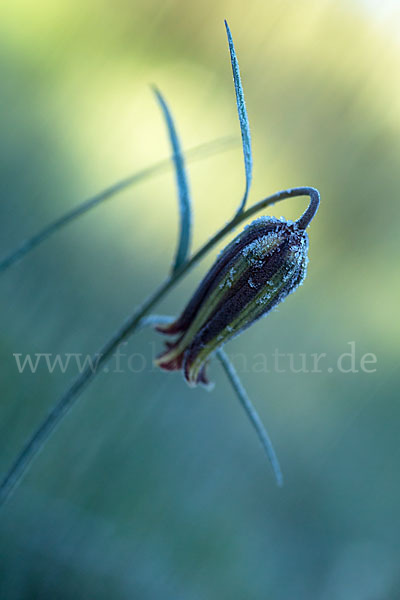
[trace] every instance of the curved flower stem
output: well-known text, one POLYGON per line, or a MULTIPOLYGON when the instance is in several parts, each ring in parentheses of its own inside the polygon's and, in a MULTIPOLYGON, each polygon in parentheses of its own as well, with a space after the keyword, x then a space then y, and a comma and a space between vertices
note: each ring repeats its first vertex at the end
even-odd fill
POLYGON ((310 203, 308 207, 301 217, 297 221, 297 226, 301 229, 305 230, 308 226, 315 215, 317 211, 319 206, 320 200, 319 191, 310 189, 310 203))
POLYGON ((5 502, 61 420, 68 412, 85 388, 100 372, 99 368, 109 360, 119 344, 140 327, 141 321, 147 314, 178 282, 193 266, 197 263, 226 235, 242 222, 265 208, 277 202, 288 198, 307 195, 311 198, 319 198, 318 191, 310 187, 300 187, 281 191, 260 201, 242 213, 238 214, 219 231, 186 262, 161 284, 106 342, 92 357, 92 361, 77 378, 51 409, 48 415, 27 442, 6 474, 0 486, 0 506, 5 502))
POLYGON ((278 487, 283 485, 283 478, 278 459, 274 450, 272 442, 258 414, 248 396, 233 365, 226 354, 223 349, 219 349, 216 353, 231 384, 238 397, 240 402, 256 431, 261 443, 265 450, 272 467, 278 487))
MULTIPOLYGON (((83 202, 60 217, 45 227, 40 231, 20 244, 17 248, 0 260, 0 273, 4 271, 20 260, 32 250, 45 241, 62 228, 113 196, 121 192, 134 184, 144 180, 155 174, 164 172, 170 168, 170 157, 157 163, 123 179, 83 202)), ((232 137, 225 137, 195 147, 188 150, 186 154, 187 160, 197 160, 201 159, 228 148, 233 145, 234 141, 232 137)))

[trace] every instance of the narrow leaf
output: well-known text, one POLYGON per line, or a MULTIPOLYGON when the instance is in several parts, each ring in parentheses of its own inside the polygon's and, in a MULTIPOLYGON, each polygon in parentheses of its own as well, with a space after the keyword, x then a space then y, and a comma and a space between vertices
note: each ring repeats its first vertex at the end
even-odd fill
POLYGON ((142 318, 138 325, 138 329, 142 329, 148 327, 153 327, 157 325, 165 324, 169 324, 173 322, 177 317, 166 315, 147 315, 142 318))
POLYGON ((248 396, 233 365, 224 351, 219 348, 217 355, 232 386, 257 433, 258 436, 266 452, 272 467, 276 480, 278 486, 282 486, 283 482, 283 478, 279 463, 271 441, 268 434, 248 396))
MULTIPOLYGON (((6 270, 21 260, 33 250, 63 228, 85 214, 129 187, 141 182, 150 177, 166 171, 170 166, 170 158, 159 162, 123 179, 100 192, 94 196, 84 201, 49 224, 37 233, 24 241, 16 248, 0 260, 0 273, 6 270)), ((226 137, 214 140, 189 149, 186 154, 187 158, 193 160, 203 159, 209 156, 231 148, 234 143, 233 137, 226 137)))
POLYGON ((178 192, 180 220, 180 228, 179 239, 172 272, 174 272, 185 262, 189 255, 191 238, 191 224, 192 220, 190 195, 188 183, 188 179, 186 173, 184 159, 174 123, 171 113, 165 100, 159 90, 154 87, 153 89, 161 107, 166 123, 171 144, 173 151, 173 160, 175 168, 176 177, 178 192))
POLYGON ((249 124, 243 89, 241 81, 239 66, 232 37, 227 21, 224 20, 227 33, 235 90, 238 114, 239 118, 242 140, 244 160, 246 180, 245 190, 244 195, 237 213, 242 212, 245 206, 249 192, 252 180, 252 169, 253 165, 251 145, 251 140, 249 124))

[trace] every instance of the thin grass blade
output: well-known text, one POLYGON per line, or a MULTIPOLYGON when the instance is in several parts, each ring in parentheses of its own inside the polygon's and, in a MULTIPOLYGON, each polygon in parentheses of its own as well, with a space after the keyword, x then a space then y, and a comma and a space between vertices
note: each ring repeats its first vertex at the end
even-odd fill
POLYGON ((230 29, 226 20, 224 20, 228 39, 232 68, 236 98, 242 141, 246 181, 244 196, 238 209, 238 213, 242 212, 245 206, 249 193, 252 180, 252 172, 253 164, 251 144, 251 139, 249 123, 240 74, 239 66, 233 41, 230 29))
MULTIPOLYGON (((24 241, 16 248, 0 260, 0 274, 12 266, 21 260, 33 250, 63 228, 96 207, 128 188, 165 171, 170 168, 170 159, 168 158, 133 174, 125 178, 114 184, 90 198, 84 201, 49 224, 37 233, 24 241)), ((232 137, 229 136, 199 145, 188 150, 186 154, 188 160, 199 160, 226 150, 232 147, 235 143, 232 137)))
POLYGON ((178 192, 180 223, 179 239, 178 243, 172 271, 175 272, 187 259, 190 251, 191 235, 192 216, 190 194, 184 159, 179 140, 172 115, 166 102, 160 91, 155 87, 153 87, 154 92, 161 107, 166 123, 171 144, 173 151, 173 160, 175 168, 176 177, 178 192))
POLYGON ((217 356, 220 361, 227 376, 240 402, 247 414, 265 450, 272 467, 278 487, 283 485, 283 478, 278 459, 269 436, 259 416, 251 402, 237 373, 233 365, 224 351, 220 348, 217 352, 217 356))

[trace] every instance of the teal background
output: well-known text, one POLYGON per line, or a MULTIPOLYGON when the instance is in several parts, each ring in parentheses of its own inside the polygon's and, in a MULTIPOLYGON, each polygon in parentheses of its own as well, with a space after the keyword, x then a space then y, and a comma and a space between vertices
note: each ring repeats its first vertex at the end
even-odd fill
MULTIPOLYGON (((151 357, 162 349, 162 338, 150 330, 137 333, 123 350, 127 354, 142 353, 147 367, 139 372, 101 373, 50 441, 0 515, 0 598, 5 599, 265 599, 377 600, 397 597, 399 586, 399 472, 398 316, 400 101, 399 9, 395 2, 283 0, 240 2, 126 1, 14 0, 0 6, 0 256, 6 255, 19 242, 86 198, 119 179, 170 155, 165 126, 148 84, 156 83, 169 101, 184 148, 229 134, 240 138, 223 18, 228 18, 239 57, 253 140, 254 178, 250 203, 283 188, 312 184, 321 191, 321 207, 310 228, 310 266, 305 284, 272 314, 226 346, 274 442, 284 472, 285 487, 277 489, 268 462, 218 363, 210 367, 215 390, 189 389, 179 374, 166 374, 151 367, 151 357), (323 373, 256 372, 257 354, 271 356, 276 348, 282 353, 328 353, 323 373), (342 373, 335 367, 338 356, 349 351, 349 342, 355 342, 357 362, 366 352, 377 355, 376 373, 342 373)), ((121 194, 64 230, 0 277, 0 471, 5 472, 26 439, 76 374, 76 370, 19 374, 12 353, 93 353, 165 276, 174 255, 178 220, 173 170, 121 194)), ((245 186, 240 143, 229 150, 188 166, 194 205, 194 245, 196 249, 227 221, 239 204, 245 186)), ((178 314, 217 253, 213 252, 160 304, 158 312, 178 314)), ((270 208, 273 215, 296 219, 306 205, 299 197, 270 208)))

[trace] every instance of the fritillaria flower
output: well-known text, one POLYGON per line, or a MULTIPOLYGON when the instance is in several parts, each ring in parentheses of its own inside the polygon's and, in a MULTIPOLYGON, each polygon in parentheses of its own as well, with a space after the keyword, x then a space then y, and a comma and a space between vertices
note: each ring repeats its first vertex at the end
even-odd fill
POLYGON ((207 385, 206 367, 212 354, 223 345, 270 311, 296 289, 305 279, 308 260, 308 237, 306 229, 318 208, 319 198, 313 197, 308 208, 299 220, 293 222, 271 217, 260 217, 245 228, 220 254, 178 319, 167 325, 158 325, 157 330, 165 334, 179 336, 172 342, 167 342, 165 352, 156 359, 156 364, 164 370, 182 370, 186 380, 191 386, 200 383, 207 385))
MULTIPOLYGON (((189 385, 208 384, 206 366, 212 355, 218 351, 218 357, 270 460, 278 485, 282 485, 282 474, 271 441, 234 368, 221 346, 273 309, 301 284, 306 274, 308 243, 306 229, 317 211, 319 203, 319 193, 315 188, 306 187, 283 190, 244 211, 252 179, 252 159, 250 130, 237 58, 229 26, 225 21, 231 60, 237 107, 242 139, 246 183, 243 197, 236 215, 200 249, 190 259, 191 221, 191 206, 189 189, 182 151, 169 108, 160 92, 155 89, 167 126, 172 148, 178 190, 180 230, 176 254, 171 274, 164 282, 122 325, 91 358, 88 364, 29 438, 0 483, 0 505, 5 502, 56 427, 72 407, 83 390, 99 371, 99 367, 110 359, 119 344, 143 325, 155 322, 154 316, 148 316, 148 312, 183 275, 227 233, 245 219, 273 202, 296 196, 310 195, 310 204, 302 217, 295 222, 269 217, 259 218, 244 229, 222 252, 177 320, 164 326, 159 323, 158 331, 176 336, 156 362, 162 368, 168 370, 182 370, 189 385)), ((0 262, 0 272, 8 268, 70 222, 144 176, 155 172, 159 164, 121 181, 79 205, 24 242, 0 262)))

